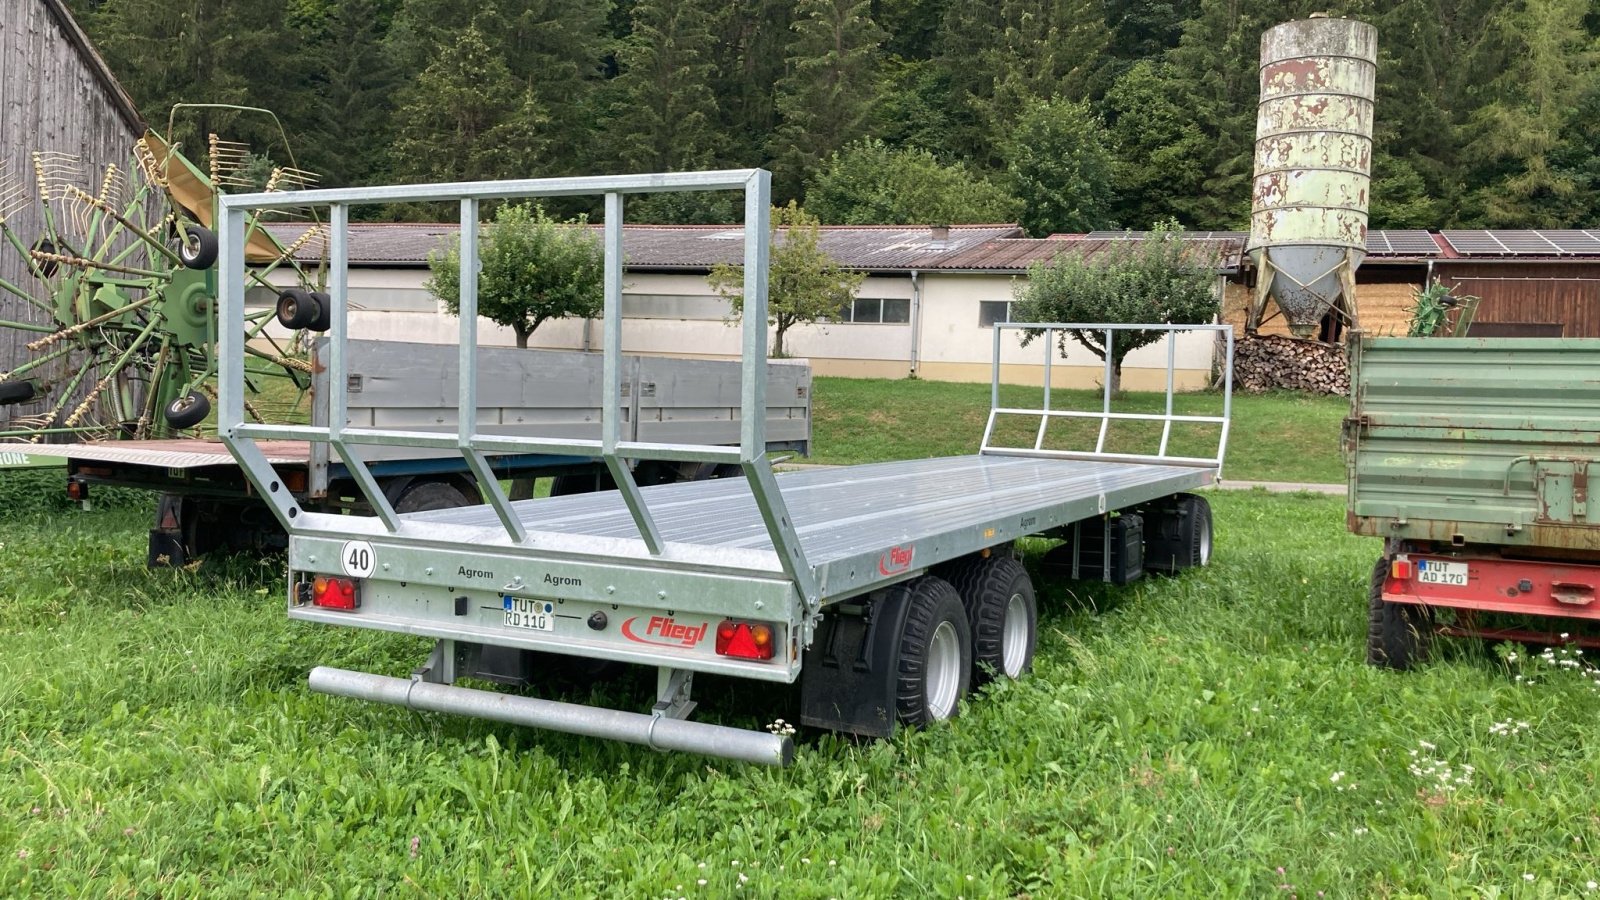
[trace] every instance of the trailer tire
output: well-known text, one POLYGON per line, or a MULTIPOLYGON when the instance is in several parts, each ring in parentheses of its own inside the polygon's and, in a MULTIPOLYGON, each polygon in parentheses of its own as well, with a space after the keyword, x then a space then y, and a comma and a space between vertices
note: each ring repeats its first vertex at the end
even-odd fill
POLYGON ((958 713, 960 699, 969 691, 972 671, 972 639, 965 608, 957 591, 946 580, 933 576, 925 576, 898 588, 909 592, 898 648, 894 686, 897 719, 905 725, 919 726, 950 719, 958 713))
POLYGON ((217 260, 219 249, 218 238, 213 231, 197 224, 189 223, 181 226, 181 236, 178 252, 181 261, 186 268, 197 270, 209 269, 217 260))
POLYGON ((418 480, 412 482, 400 491, 393 507, 397 513, 406 513, 457 508, 476 503, 455 485, 445 481, 433 480, 418 480))
POLYGON ((996 679, 1021 677, 1031 667, 1037 639, 1037 607, 1036 594, 1026 567, 1010 556, 991 556, 986 558, 972 557, 958 563, 945 576, 961 597, 967 614, 972 644, 972 687, 976 688, 996 679))
POLYGON ((164 408, 164 416, 170 426, 176 429, 186 429, 199 424, 209 415, 211 408, 209 398, 197 392, 191 391, 183 396, 173 400, 164 408))
POLYGON ((311 296, 317 303, 317 316, 307 327, 311 332, 324 333, 331 329, 331 298, 329 294, 322 292, 311 292, 311 296))
POLYGON ((300 288, 287 288, 279 294, 275 312, 277 321, 282 326, 291 330, 308 329, 317 322, 322 315, 318 301, 312 293, 300 288))
POLYGON ((0 382, 0 404, 8 404, 25 403, 35 398, 37 392, 35 383, 31 381, 0 382))
MULTIPOLYGON (((59 263, 55 260, 34 260, 39 272, 46 277, 53 277, 59 268, 59 263)), ((58 254, 58 249, 54 242, 46 238, 39 238, 31 249, 35 252, 47 254, 58 254)))
POLYGON ((1376 561, 1370 580, 1367 661, 1372 666, 1404 671, 1427 661, 1430 652, 1432 633, 1432 612, 1428 608, 1387 602, 1382 595, 1384 581, 1393 558, 1386 553, 1376 561))
POLYGON ((1202 497, 1188 493, 1176 495, 1143 508, 1145 549, 1143 566, 1147 571, 1175 574, 1189 568, 1206 566, 1210 562, 1213 546, 1213 519, 1208 500, 1202 497))

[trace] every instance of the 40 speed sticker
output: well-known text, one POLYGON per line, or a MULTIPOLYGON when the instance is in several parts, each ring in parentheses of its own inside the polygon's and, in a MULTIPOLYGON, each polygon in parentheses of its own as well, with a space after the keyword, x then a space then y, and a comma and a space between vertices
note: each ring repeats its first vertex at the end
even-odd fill
POLYGON ((343 546, 341 553, 341 561, 345 574, 354 578, 367 578, 372 574, 375 568, 375 553, 371 544, 365 541, 347 541, 343 546))

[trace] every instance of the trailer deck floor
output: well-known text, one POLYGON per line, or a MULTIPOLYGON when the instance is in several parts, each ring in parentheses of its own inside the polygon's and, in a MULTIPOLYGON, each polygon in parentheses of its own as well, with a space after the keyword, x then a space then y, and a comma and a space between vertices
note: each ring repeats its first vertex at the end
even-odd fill
MULTIPOLYGON (((815 469, 778 474, 777 479, 809 564, 820 565, 860 553, 867 547, 884 548, 1005 517, 1080 503, 1103 494, 1138 495, 1138 503, 1213 483, 1214 468, 977 455, 815 469)), ((642 488, 647 504, 665 541, 680 543, 771 550, 771 543, 745 479, 735 478, 642 488)), ((528 530, 635 539, 639 533, 618 491, 519 501, 512 506, 528 530)), ((497 515, 487 505, 407 514, 406 520, 455 525, 498 527, 497 515)))

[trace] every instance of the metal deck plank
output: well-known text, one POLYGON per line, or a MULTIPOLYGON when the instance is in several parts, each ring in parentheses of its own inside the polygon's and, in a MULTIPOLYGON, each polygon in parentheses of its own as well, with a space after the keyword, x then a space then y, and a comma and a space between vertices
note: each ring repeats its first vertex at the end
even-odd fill
MULTIPOLYGON (((1000 516, 1023 513, 1133 487, 1178 484, 1194 478, 1194 470, 1178 467, 993 456, 970 456, 907 461, 786 473, 777 477, 810 564, 819 565, 860 552, 863 547, 888 546, 1000 516)), ((770 550, 770 541, 744 480, 726 479, 644 488, 644 493, 664 537, 671 542, 770 550)), ((514 505, 519 518, 530 531, 573 533, 598 537, 632 537, 633 522, 618 493, 609 492, 522 501, 514 505)), ((481 506, 410 514, 408 519, 455 525, 493 525, 493 512, 481 506)), ((1163 487, 1151 495, 1171 492, 1163 487)))

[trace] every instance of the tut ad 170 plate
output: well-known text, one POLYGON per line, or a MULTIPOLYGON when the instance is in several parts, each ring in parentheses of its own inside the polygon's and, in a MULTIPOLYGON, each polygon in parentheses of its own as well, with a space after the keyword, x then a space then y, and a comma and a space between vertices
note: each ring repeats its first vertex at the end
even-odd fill
POLYGON ((504 621, 506 626, 533 630, 554 631, 554 603, 546 600, 503 596, 504 621))
POLYGON ((1421 559, 1416 561, 1417 579, 1420 583, 1453 586, 1464 586, 1468 583, 1469 565, 1463 562, 1450 562, 1438 560, 1421 559))

